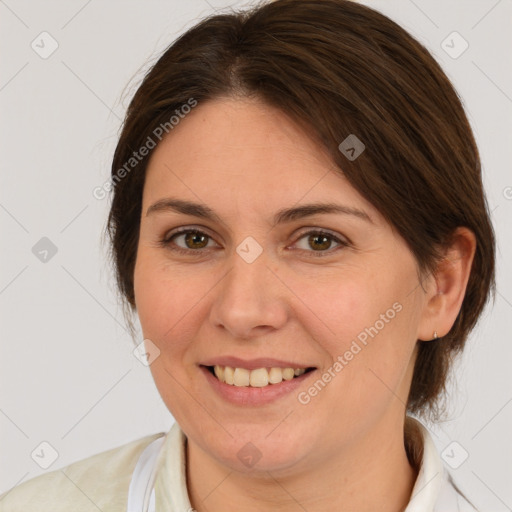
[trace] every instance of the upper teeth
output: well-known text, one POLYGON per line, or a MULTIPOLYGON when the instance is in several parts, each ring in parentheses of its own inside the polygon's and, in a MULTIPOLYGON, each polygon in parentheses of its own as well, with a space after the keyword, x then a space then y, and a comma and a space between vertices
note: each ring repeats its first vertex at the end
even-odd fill
POLYGON ((306 368, 285 368, 273 367, 267 370, 267 368, 261 368, 253 370, 249 370, 244 368, 236 368, 225 366, 214 365, 214 371, 215 375, 220 381, 230 385, 240 386, 263 387, 269 384, 277 384, 285 380, 290 380, 305 373, 306 368))

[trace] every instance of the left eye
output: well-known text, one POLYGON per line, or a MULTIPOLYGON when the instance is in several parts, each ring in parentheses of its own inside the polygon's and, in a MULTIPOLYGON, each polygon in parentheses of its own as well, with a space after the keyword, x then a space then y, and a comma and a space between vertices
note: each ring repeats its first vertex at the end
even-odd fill
MULTIPOLYGON (((193 229, 185 229, 171 235, 161 240, 160 245, 169 249, 180 253, 187 254, 205 252, 200 250, 208 246, 209 240, 214 240, 209 235, 201 231, 193 229), (181 246, 174 241, 181 237, 185 237, 183 239, 185 246, 181 246)), ((322 257, 326 253, 330 254, 335 251, 328 251, 331 247, 333 241, 339 245, 335 250, 341 247, 347 247, 349 243, 328 232, 320 230, 312 230, 302 234, 297 240, 295 244, 304 239, 308 246, 313 248, 312 252, 306 248, 299 248, 300 250, 312 253, 316 257, 322 257)))
MULTIPOLYGON (((326 251, 330 249, 333 241, 338 244, 339 247, 335 248, 344 247, 348 246, 348 242, 340 239, 329 232, 321 231, 310 231, 303 234, 299 237, 298 241, 305 239, 308 246, 315 249, 307 252, 313 252, 313 256, 323 256, 327 252, 329 254, 335 251, 326 251)), ((304 250, 308 249, 301 249, 304 250)))

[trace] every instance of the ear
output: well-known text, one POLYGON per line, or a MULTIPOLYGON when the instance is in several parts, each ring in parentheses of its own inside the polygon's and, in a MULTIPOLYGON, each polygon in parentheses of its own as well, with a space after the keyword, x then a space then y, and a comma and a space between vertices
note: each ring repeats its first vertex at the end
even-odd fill
POLYGON ((449 332, 454 323, 461 308, 470 274, 476 248, 476 238, 472 231, 464 227, 459 227, 454 232, 451 245, 445 250, 443 258, 439 263, 434 271, 424 284, 426 289, 425 303, 418 329, 418 339, 427 341, 435 338, 435 332, 437 332, 437 337, 441 338, 449 332))

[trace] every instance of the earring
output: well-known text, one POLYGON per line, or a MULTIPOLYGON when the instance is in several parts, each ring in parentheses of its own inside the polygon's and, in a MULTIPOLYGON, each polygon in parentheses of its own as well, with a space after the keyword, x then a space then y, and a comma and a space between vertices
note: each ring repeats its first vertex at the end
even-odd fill
POLYGON ((438 336, 437 331, 434 331, 433 337, 434 336, 433 340, 437 340, 438 338, 438 336))

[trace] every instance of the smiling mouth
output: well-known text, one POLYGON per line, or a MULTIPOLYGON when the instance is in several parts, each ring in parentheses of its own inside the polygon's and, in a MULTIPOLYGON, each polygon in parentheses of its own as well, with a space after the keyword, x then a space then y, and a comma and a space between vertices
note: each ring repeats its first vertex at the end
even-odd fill
POLYGON ((315 367, 303 368, 281 368, 277 367, 267 368, 261 368, 250 370, 243 368, 236 368, 225 366, 216 365, 214 366, 203 366, 222 383, 239 387, 264 387, 279 384, 284 381, 289 381, 299 377, 316 369, 315 367))

